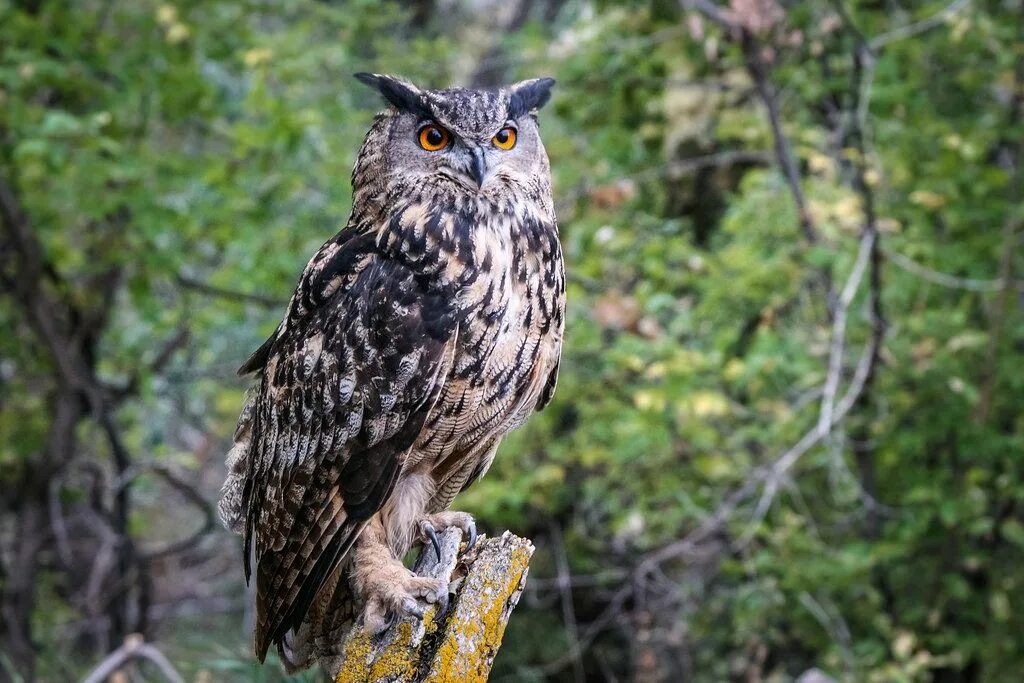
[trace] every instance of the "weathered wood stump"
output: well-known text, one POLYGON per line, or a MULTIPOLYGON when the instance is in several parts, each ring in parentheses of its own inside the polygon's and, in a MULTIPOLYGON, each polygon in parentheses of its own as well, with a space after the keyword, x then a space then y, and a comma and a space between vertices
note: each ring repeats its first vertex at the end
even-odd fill
POLYGON ((441 554, 439 559, 430 547, 425 548, 414 569, 419 576, 450 577, 450 601, 446 613, 439 615, 437 606, 431 605, 422 620, 406 619, 397 622, 379 636, 371 636, 360 628, 351 631, 344 644, 344 656, 323 663, 338 683, 446 683, 486 681, 501 643, 506 624, 523 590, 534 548, 530 541, 506 532, 499 538, 480 537, 474 549, 460 557, 461 531, 449 528, 440 536, 441 554))

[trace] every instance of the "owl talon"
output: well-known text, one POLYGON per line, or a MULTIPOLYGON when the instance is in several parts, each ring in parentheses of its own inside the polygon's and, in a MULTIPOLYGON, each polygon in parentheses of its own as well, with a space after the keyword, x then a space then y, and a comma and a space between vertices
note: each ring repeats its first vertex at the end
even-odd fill
POLYGON ((440 558, 440 550, 437 538, 437 532, 453 527, 460 529, 466 542, 465 553, 473 548, 477 540, 477 531, 475 521, 470 514, 458 511, 443 511, 429 516, 419 522, 418 526, 421 534, 433 544, 438 558, 440 558))
POLYGON ((438 599, 436 603, 437 607, 435 615, 436 620, 443 620, 447 614, 450 603, 450 597, 446 586, 445 589, 438 595, 438 599))
POLYGON ((365 603, 363 621, 366 629, 370 634, 378 635, 385 632, 398 621, 406 619, 414 619, 420 622, 424 619, 428 602, 443 605, 447 601, 448 581, 438 578, 417 576, 393 559, 389 564, 377 569, 363 589, 365 603))
POLYGON ((422 620, 425 612, 424 607, 420 605, 416 599, 412 598, 406 598, 402 604, 402 610, 405 614, 413 617, 418 620, 422 620))
POLYGON ((420 532, 426 536, 432 544, 435 554, 439 561, 441 557, 441 548, 439 539, 435 528, 429 520, 422 520, 419 524, 420 532))
POLYGON ((378 637, 382 635, 386 632, 397 622, 398 618, 397 613, 393 611, 388 612, 385 620, 380 624, 375 626, 371 629, 373 637, 378 637))

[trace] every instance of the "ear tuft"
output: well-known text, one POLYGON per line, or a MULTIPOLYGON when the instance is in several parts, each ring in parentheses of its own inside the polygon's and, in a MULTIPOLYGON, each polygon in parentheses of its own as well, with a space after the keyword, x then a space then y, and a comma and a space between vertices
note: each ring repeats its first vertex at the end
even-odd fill
POLYGON ((520 82, 511 86, 510 91, 509 114, 510 118, 516 118, 525 114, 535 112, 544 106, 549 100, 551 96, 551 89, 556 82, 553 78, 544 77, 520 82))
POLYGON ((386 75, 361 72, 353 75, 357 80, 377 90, 389 104, 402 111, 410 112, 429 117, 431 114, 422 97, 423 93, 415 86, 408 82, 395 77, 386 75))

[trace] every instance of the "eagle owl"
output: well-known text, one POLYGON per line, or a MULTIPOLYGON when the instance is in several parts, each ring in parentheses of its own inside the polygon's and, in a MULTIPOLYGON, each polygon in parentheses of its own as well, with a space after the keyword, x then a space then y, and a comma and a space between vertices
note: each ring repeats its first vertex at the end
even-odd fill
POLYGON ((345 631, 360 623, 372 632, 383 630, 395 617, 422 615, 423 602, 445 602, 449 591, 443 580, 416 576, 400 562, 413 543, 436 539, 437 531, 455 525, 475 539, 474 520, 466 513, 447 510, 457 494, 485 474, 504 435, 549 402, 556 384, 564 324, 564 271, 551 194, 550 170, 536 115, 549 98, 553 79, 533 79, 495 90, 422 89, 396 77, 359 73, 356 78, 378 90, 389 107, 374 119, 353 169, 353 210, 345 228, 325 243, 307 264, 276 332, 241 366, 240 374, 258 374, 237 426, 219 511, 228 527, 243 536, 246 580, 255 572, 255 652, 262 662, 273 643, 289 670, 307 666, 313 657, 331 657, 345 631))

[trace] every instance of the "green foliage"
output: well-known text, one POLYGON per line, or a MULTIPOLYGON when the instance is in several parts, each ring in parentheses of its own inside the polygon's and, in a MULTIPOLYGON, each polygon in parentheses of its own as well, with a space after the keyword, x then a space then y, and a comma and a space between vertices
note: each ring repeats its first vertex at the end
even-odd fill
MULTIPOLYGON (((646 646, 697 680, 788 680, 815 665, 846 681, 1013 680, 1024 662, 1024 585, 1019 570, 1024 544, 1023 318, 1020 303, 1024 38, 1013 3, 980 1, 923 31, 879 44, 863 91, 853 61, 857 33, 835 13, 839 5, 868 39, 932 16, 946 3, 797 3, 762 41, 819 243, 805 241, 786 179, 774 161, 772 131, 737 44, 706 20, 699 27, 672 2, 562 3, 553 21, 532 20, 489 45, 494 18, 459 3, 448 18, 396 3, 252 2, 0 2, 0 172, 16 192, 70 299, 84 310, 104 311, 95 283, 116 268, 115 303, 95 349, 98 373, 115 386, 135 378, 139 393, 117 414, 132 450, 201 474, 209 497, 245 388, 232 372, 275 326, 284 307, 256 303, 246 295, 284 301, 306 258, 345 221, 350 202, 349 171, 378 100, 349 76, 353 71, 383 70, 435 85, 469 79, 480 58, 492 60, 506 80, 549 73, 559 79, 554 102, 541 114, 570 276, 566 349, 555 403, 508 439, 488 476, 459 499, 489 531, 510 527, 539 544, 531 579, 558 576, 551 526, 561 528, 571 571, 597 585, 573 590, 587 675, 639 675, 646 646), (881 306, 888 327, 870 392, 829 440, 805 454, 760 520, 752 497, 728 520, 710 555, 665 562, 649 607, 636 594, 601 623, 642 559, 701 525, 756 469, 774 460, 816 422, 832 335, 818 278, 825 269, 840 287, 853 267, 867 207, 853 176, 863 162, 882 244, 881 306), (835 132, 856 120, 856 94, 868 95, 864 152, 835 132), (152 367, 164 344, 184 328, 190 339, 163 367, 152 367), (1005 274, 1017 283, 1002 297, 997 279, 1005 274), (730 151, 762 155, 729 162, 730 151), (716 155, 696 169, 681 162, 716 155)), ((47 442, 52 360, 7 297, 0 318, 0 487, 17 487, 47 442)), ((513 617, 495 675, 530 681, 562 676, 573 666, 558 590, 538 588, 513 617)), ((168 619, 167 650, 184 671, 253 680, 240 620, 168 619)), ((43 577, 36 620, 43 679, 78 675, 88 662, 66 665, 66 628, 83 614, 43 577)), ((143 480, 132 485, 142 504, 132 522, 139 537, 178 538, 196 523, 183 512, 161 522, 163 488, 143 480)), ((865 283, 849 309, 844 387, 871 332, 865 283)), ((235 549, 207 593, 242 599, 235 549)), ((83 426, 84 457, 107 463, 107 449, 83 426)))

